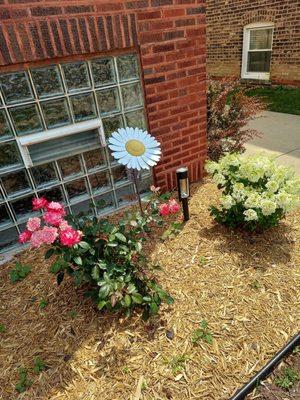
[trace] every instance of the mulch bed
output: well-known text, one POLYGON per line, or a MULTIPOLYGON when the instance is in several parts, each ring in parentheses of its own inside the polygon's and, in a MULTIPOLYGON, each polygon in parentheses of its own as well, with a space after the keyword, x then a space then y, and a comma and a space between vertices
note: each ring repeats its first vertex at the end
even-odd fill
POLYGON ((253 376, 300 328, 300 306, 300 211, 293 213, 277 228, 260 235, 239 233, 214 224, 207 209, 211 202, 217 203, 219 194, 214 184, 207 181, 195 188, 190 204, 191 218, 179 235, 163 242, 153 234, 146 245, 153 258, 164 268, 158 273, 161 284, 173 295, 175 302, 173 306, 163 306, 158 316, 144 323, 137 314, 127 320, 121 315, 97 312, 90 301, 83 296, 83 291, 74 287, 68 278, 58 288, 54 276, 48 272, 49 262, 44 261, 42 251, 26 251, 0 269, 0 322, 7 328, 0 336, 0 398, 4 400, 20 399, 33 400, 59 399, 116 400, 192 399, 225 400, 253 376), (21 282, 11 284, 8 273, 17 259, 32 266, 32 272, 21 282), (19 366, 26 367, 34 385, 20 396, 15 389, 19 366), (214 339, 212 345, 201 340, 195 346, 191 340, 193 333, 204 318, 214 339), (47 370, 37 375, 32 371, 34 358, 38 356, 47 364, 47 370), (40 309, 39 303, 44 297, 48 302, 47 308, 40 309))

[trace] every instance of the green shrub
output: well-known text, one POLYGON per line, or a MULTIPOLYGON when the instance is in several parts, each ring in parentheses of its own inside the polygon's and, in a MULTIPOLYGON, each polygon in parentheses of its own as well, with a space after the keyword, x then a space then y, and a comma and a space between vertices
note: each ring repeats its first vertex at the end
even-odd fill
POLYGON ((299 205, 300 185, 300 179, 296 178, 294 172, 290 169, 283 166, 277 166, 273 158, 260 154, 246 157, 236 154, 228 154, 222 158, 218 162, 209 161, 206 165, 206 170, 213 175, 214 180, 217 184, 219 189, 223 190, 221 198, 221 204, 219 207, 211 206, 211 214, 216 221, 232 228, 240 227, 246 230, 255 231, 262 231, 278 224, 280 220, 284 217, 286 213, 294 209, 299 205))

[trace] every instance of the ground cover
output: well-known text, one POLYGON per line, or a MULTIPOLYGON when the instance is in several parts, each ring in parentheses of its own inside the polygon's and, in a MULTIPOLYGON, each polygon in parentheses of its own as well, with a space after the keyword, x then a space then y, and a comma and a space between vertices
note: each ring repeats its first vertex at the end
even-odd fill
POLYGON ((299 330, 300 276, 300 238, 299 211, 292 213, 275 228, 260 234, 236 232, 215 224, 209 214, 208 205, 218 202, 219 194, 214 184, 207 182, 194 187, 190 203, 191 219, 180 233, 161 242, 161 231, 152 232, 147 241, 146 247, 153 260, 164 268, 157 272, 159 280, 175 299, 173 306, 164 305, 157 317, 143 323, 137 314, 127 320, 122 314, 99 313, 84 296, 82 289, 75 289, 69 278, 64 280, 61 287, 57 287, 55 277, 47 271, 50 261, 44 262, 42 251, 30 250, 20 255, 1 268, 0 275, 0 347, 0 396, 3 400, 90 399, 116 400, 191 399, 225 400, 247 381, 299 330), (29 265, 32 269, 23 279, 11 282, 10 273, 17 261, 29 265), (20 396, 15 386, 19 383, 26 389, 20 396), (23 373, 26 368, 26 380, 23 373))
POLYGON ((266 87, 257 87, 249 90, 245 93, 250 96, 257 96, 261 98, 267 103, 267 107, 269 111, 272 111, 291 114, 300 115, 300 88, 294 88, 278 86, 274 87, 264 86, 266 87))

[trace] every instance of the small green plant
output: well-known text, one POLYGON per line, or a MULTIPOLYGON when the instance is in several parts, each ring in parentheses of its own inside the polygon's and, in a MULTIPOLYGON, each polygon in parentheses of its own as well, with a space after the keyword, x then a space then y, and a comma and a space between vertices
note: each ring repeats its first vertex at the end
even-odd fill
POLYGON ((284 369, 283 374, 283 375, 275 379, 274 382, 276 385, 284 389, 288 389, 292 387, 296 382, 300 380, 300 373, 294 370, 293 368, 288 367, 284 369))
POLYGON ((171 358, 168 363, 172 370, 173 375, 175 376, 184 370, 186 361, 190 358, 185 354, 180 354, 182 355, 177 355, 171 358))
POLYGON ((4 324, 0 323, 0 333, 4 333, 6 329, 4 324))
POLYGON ((199 265, 204 266, 207 262, 207 258, 204 256, 200 256, 199 261, 199 265))
POLYGON ((44 369, 45 371, 46 365, 42 359, 38 356, 37 356, 34 361, 34 367, 33 369, 36 374, 37 374, 43 371, 44 369))
POLYGON ((39 304, 40 309, 45 309, 47 306, 48 305, 48 301, 44 298, 42 298, 39 304))
POLYGON ((75 319, 76 318, 78 314, 77 311, 73 310, 72 309, 69 313, 69 314, 71 318, 71 319, 75 319))
POLYGON ((293 351, 294 354, 300 354, 300 346, 296 346, 293 351))
POLYGON ((252 289, 256 289, 257 290, 261 288, 261 285, 259 281, 258 280, 254 280, 254 281, 250 283, 250 286, 252 289))
POLYGON ((162 240, 171 239, 178 235, 182 229, 183 228, 183 224, 180 222, 173 222, 169 225, 171 226, 162 234, 162 240))
POLYGON ((192 338, 192 342, 193 344, 197 344, 200 340, 203 340, 208 343, 211 344, 213 343, 213 337, 211 333, 208 329, 208 324, 206 320, 202 320, 200 324, 200 328, 196 329, 193 333, 192 338))
POLYGON ((31 269, 29 265, 21 264, 20 262, 16 262, 15 267, 15 268, 10 271, 10 278, 11 282, 15 283, 15 282, 23 280, 26 276, 30 273, 31 269))
POLYGON ((19 393, 23 393, 25 391, 32 385, 32 381, 30 380, 29 379, 27 375, 27 370, 28 369, 20 367, 18 371, 19 375, 19 380, 15 386, 15 388, 19 393))

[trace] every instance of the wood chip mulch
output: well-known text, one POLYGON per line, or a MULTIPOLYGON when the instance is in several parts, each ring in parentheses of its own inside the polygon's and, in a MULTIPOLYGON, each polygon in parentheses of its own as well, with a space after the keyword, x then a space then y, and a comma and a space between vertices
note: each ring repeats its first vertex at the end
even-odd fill
POLYGON ((56 400, 60 399, 73 400, 163 400, 167 399, 180 400, 225 400, 253 376, 300 328, 300 211, 292 213, 277 228, 260 235, 234 232, 213 223, 208 211, 209 204, 217 203, 219 194, 214 184, 206 181, 196 187, 190 202, 191 219, 176 237, 163 242, 156 238, 148 241, 147 247, 154 259, 164 268, 157 273, 162 286, 172 294, 175 300, 172 306, 163 306, 157 318, 144 323, 137 314, 128 319, 120 315, 97 312, 90 301, 84 297, 82 289, 76 289, 68 278, 57 288, 55 277, 48 272, 49 262, 44 261, 42 251, 29 250, 17 256, 10 262, 0 268, 0 323, 6 327, 0 335, 0 398, 4 400, 56 400), (23 281, 14 284, 9 281, 9 271, 17 260, 31 265, 32 271, 23 281), (200 340, 195 346, 191 341, 193 333, 205 319, 213 336, 213 344, 200 340), (15 391, 19 367, 26 367, 33 385, 21 395, 15 391), (48 367, 38 375, 33 372, 33 362, 38 355, 48 367), (44 309, 39 306, 42 298, 49 303, 44 309))

